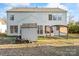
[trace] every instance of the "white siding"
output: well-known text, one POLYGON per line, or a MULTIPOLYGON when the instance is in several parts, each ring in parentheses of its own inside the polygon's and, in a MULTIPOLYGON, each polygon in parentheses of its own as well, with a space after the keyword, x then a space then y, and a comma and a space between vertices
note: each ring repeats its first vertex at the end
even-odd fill
POLYGON ((67 17, 66 13, 9 13, 8 14, 7 18, 8 16, 8 26, 7 24, 8 28, 8 32, 7 30, 9 36, 10 35, 20 35, 20 25, 24 24, 22 23, 26 23, 33 22, 38 24, 36 25, 44 25, 42 26, 49 25, 67 25, 67 17), (9 30, 10 25, 18 25, 19 27, 19 29, 17 30, 19 30, 17 34, 11 34, 10 32, 10 28, 9 30), (62 20, 49 20, 48 17, 49 14, 50 14, 54 15, 52 14, 57 15, 62 15, 62 20), (10 20, 10 16, 13 15, 14 15, 15 19, 14 17, 15 20, 14 21, 10 20))

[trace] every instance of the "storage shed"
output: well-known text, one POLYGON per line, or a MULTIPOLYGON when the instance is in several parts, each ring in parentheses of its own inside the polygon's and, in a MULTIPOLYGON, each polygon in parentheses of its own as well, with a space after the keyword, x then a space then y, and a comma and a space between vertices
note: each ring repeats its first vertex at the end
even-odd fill
POLYGON ((36 41, 38 36, 37 31, 37 24, 35 23, 25 23, 27 24, 22 24, 21 29, 21 34, 22 40, 28 40, 32 42, 32 41, 36 41))

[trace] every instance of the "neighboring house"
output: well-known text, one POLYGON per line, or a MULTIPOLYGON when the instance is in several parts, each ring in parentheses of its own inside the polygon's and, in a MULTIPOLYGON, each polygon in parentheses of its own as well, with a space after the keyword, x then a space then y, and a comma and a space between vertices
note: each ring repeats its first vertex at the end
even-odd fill
POLYGON ((6 20, 1 18, 0 19, 0 33, 6 33, 6 20))
MULTIPOLYGON (((23 24, 32 23, 37 23, 37 25, 38 31, 37 29, 38 36, 43 36, 52 35, 50 36, 59 35, 66 35, 67 33, 67 27, 66 29, 67 25, 67 11, 63 9, 59 8, 14 8, 7 11, 7 23, 8 21, 7 26, 7 35, 14 36, 21 35, 21 27, 23 24)), ((31 33, 30 35, 32 35, 31 33)))

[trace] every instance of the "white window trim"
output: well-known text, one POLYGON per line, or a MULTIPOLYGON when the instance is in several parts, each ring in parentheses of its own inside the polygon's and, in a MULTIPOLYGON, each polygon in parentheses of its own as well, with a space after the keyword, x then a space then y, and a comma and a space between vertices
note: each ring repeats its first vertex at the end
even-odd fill
POLYGON ((62 15, 57 15, 52 15, 52 19, 53 17, 54 16, 56 17, 56 20, 55 20, 53 19, 55 22, 57 20, 60 21, 58 17, 61 17, 61 21, 62 19, 62 15))
MULTIPOLYGON (((18 31, 16 32, 15 33, 15 28, 13 27, 12 29, 13 31, 11 33, 11 28, 10 29, 10 33, 15 34, 16 33, 17 35, 18 31)), ((11 26, 17 26, 17 31, 18 29, 18 25, 11 25, 10 28, 11 26)))

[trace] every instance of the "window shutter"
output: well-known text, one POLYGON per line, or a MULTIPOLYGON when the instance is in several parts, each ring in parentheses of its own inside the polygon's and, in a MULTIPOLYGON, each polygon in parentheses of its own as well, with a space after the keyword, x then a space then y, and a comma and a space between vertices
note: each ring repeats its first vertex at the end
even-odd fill
POLYGON ((49 14, 49 20, 52 20, 52 14, 49 14))

